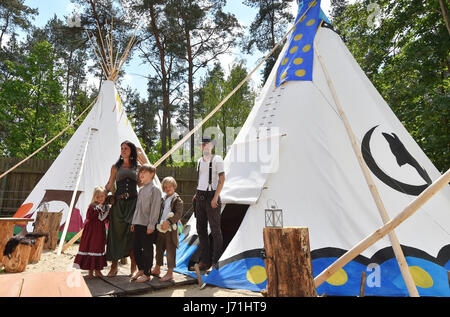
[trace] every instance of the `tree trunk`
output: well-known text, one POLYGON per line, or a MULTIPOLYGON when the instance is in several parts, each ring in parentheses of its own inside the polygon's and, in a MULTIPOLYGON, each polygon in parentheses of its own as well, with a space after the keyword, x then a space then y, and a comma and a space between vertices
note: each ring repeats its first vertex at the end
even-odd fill
MULTIPOLYGON (((193 61, 191 44, 190 39, 190 32, 186 27, 186 44, 187 50, 188 72, 188 79, 189 101, 189 120, 188 127, 189 131, 193 130, 194 126, 194 94, 193 71, 193 61)), ((191 161, 194 162, 195 158, 195 138, 194 133, 190 139, 190 151, 191 161)))
MULTIPOLYGON (((172 137, 171 120, 171 114, 169 110, 168 117, 167 127, 168 135, 168 141, 169 149, 171 149, 173 145, 172 144, 172 137)), ((169 156, 168 159, 169 164, 171 164, 173 163, 172 156, 169 156)))
POLYGON ((450 36, 450 24, 448 16, 447 9, 446 5, 443 0, 439 0, 440 5, 443 18, 445 22, 446 27, 449 34, 450 36))
MULTIPOLYGON (((151 26, 152 30, 159 53, 161 70, 161 82, 163 98, 163 113, 161 135, 161 141, 162 145, 161 150, 162 157, 167 151, 167 117, 170 105, 169 92, 167 89, 167 82, 168 78, 166 69, 165 64, 165 48, 161 42, 159 29, 157 28, 156 19, 156 14, 155 10, 154 5, 149 5, 151 21, 151 26)), ((160 164, 165 166, 165 161, 160 164)))
POLYGON ((308 228, 302 227, 295 227, 291 228, 264 228, 263 234, 266 253, 265 265, 268 277, 267 290, 268 297, 316 297, 317 293, 314 285, 314 281, 310 251, 308 228))
POLYGON ((44 250, 55 250, 57 245, 61 219, 62 219, 62 212, 57 213, 53 212, 38 212, 37 215, 36 220, 34 224, 34 228, 33 232, 35 233, 48 234, 48 239, 44 246, 44 250))

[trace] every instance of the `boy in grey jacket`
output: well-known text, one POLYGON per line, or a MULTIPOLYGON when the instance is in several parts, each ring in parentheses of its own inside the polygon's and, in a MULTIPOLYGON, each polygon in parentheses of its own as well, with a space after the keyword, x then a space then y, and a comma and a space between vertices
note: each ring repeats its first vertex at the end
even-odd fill
POLYGON ((139 170, 138 176, 143 184, 139 192, 134 216, 132 222, 131 230, 133 233, 133 245, 134 255, 139 271, 133 275, 131 279, 139 283, 142 283, 150 280, 150 273, 153 263, 153 245, 155 237, 154 233, 160 212, 162 194, 160 189, 153 184, 153 179, 156 172, 156 168, 148 164, 144 164, 139 170))

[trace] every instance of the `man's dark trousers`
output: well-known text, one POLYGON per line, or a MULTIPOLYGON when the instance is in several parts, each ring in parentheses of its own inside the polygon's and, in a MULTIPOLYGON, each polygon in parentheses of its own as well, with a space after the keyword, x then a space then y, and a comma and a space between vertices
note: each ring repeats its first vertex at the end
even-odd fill
POLYGON ((201 262, 207 265, 215 265, 218 261, 222 253, 223 243, 220 220, 221 205, 220 196, 218 200, 218 206, 212 209, 211 202, 214 196, 214 192, 197 191, 195 211, 197 233, 199 238, 200 246, 199 244, 200 262, 201 262), (212 256, 211 251, 210 240, 208 234, 208 221, 210 226, 213 246, 212 247, 212 256))

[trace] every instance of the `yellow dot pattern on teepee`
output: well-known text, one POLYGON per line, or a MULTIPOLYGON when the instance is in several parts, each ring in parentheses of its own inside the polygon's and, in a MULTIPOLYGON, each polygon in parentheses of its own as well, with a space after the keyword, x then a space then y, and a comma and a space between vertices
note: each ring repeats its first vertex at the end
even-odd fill
POLYGON ((411 275, 416 285, 417 286, 423 288, 428 288, 432 287, 434 283, 432 278, 425 270, 418 266, 410 266, 409 269, 411 273, 411 275))
POLYGON ((339 270, 326 280, 327 283, 334 286, 340 286, 345 284, 348 280, 348 276, 345 270, 341 268, 339 270))
POLYGON ((255 265, 250 268, 247 272, 246 276, 248 281, 251 283, 256 285, 265 282, 267 279, 267 274, 265 269, 263 266, 255 265))
POLYGON ((306 75, 306 71, 304 69, 300 69, 295 72, 296 76, 301 77, 305 76, 306 75))
POLYGON ((277 75, 275 85, 277 87, 289 81, 311 81, 312 79, 314 53, 313 49, 313 43, 318 27, 319 21, 320 7, 315 0, 303 0, 303 6, 300 10, 296 22, 295 29, 292 34, 289 41, 289 45, 283 56, 277 70, 277 75))
POLYGON ((294 37, 294 41, 298 41, 302 39, 303 35, 304 34, 298 34, 294 37))
POLYGON ((296 65, 299 65, 303 63, 303 58, 296 58, 293 63, 296 65))
POLYGON ((310 19, 306 24, 307 26, 311 26, 315 23, 315 19, 310 19))

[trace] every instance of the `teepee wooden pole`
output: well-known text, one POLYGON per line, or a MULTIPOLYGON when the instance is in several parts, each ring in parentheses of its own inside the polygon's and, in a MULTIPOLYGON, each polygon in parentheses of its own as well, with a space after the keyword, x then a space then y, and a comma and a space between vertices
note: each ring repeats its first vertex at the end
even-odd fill
MULTIPOLYGON (((98 21, 96 19, 98 31, 102 48, 103 50, 103 56, 101 53, 102 60, 104 60, 107 64, 107 58, 104 41, 103 42, 103 37, 101 31, 100 25, 98 21), (103 57, 104 55, 104 59, 103 57)), ((111 74, 111 71, 113 71, 109 68, 107 68, 108 72, 110 72, 106 74, 107 79, 111 74)), ((107 25, 107 20, 106 23, 107 25)))
POLYGON ((115 70, 113 62, 113 57, 114 59, 113 52, 113 31, 114 21, 113 16, 111 20, 110 38, 109 43, 110 41, 110 57, 111 67, 111 71, 114 72, 115 70))
MULTIPOLYGON (((314 44, 316 52, 323 70, 326 76, 328 84, 339 113, 351 142, 352 147, 364 175, 365 179, 378 210, 384 224, 388 223, 390 220, 389 216, 386 210, 379 193, 363 157, 350 124, 341 104, 331 78, 324 61, 317 46, 314 44)), ((407 263, 396 234, 392 231, 389 235, 389 238, 397 260, 401 272, 409 293, 410 297, 420 297, 418 292, 407 263)))
POLYGON ((27 161, 46 147, 59 137, 66 131, 71 127, 86 113, 88 109, 90 109, 93 104, 97 101, 98 97, 96 97, 90 105, 71 123, 66 127, 50 140, 47 142, 42 146, 27 157, 2 174, 0 175, 0 179, 1 179, 8 174, 27 161))
POLYGON ((450 182, 450 169, 428 187, 402 210, 397 216, 365 238, 348 251, 318 275, 315 279, 315 287, 318 287, 345 265, 351 261, 360 254, 375 243, 391 232, 410 217, 431 198, 450 182))
POLYGON ((81 162, 78 176, 74 190, 69 208, 64 227, 63 232, 61 236, 57 253, 58 256, 61 255, 63 244, 64 246, 65 239, 68 229, 71 218, 71 216, 74 206, 76 194, 78 190, 85 162, 87 152, 90 138, 92 134, 92 132, 96 130, 94 128, 90 128, 88 133, 86 142, 81 162))
POLYGON ((101 56, 101 52, 97 45, 97 44, 92 41, 91 37, 87 31, 86 32, 86 33, 91 44, 95 55, 98 60, 103 71, 105 75, 105 77, 108 77, 107 67, 104 60, 101 56), (100 53, 100 58, 99 56, 100 53), (98 50, 98 54, 97 52, 98 50))

